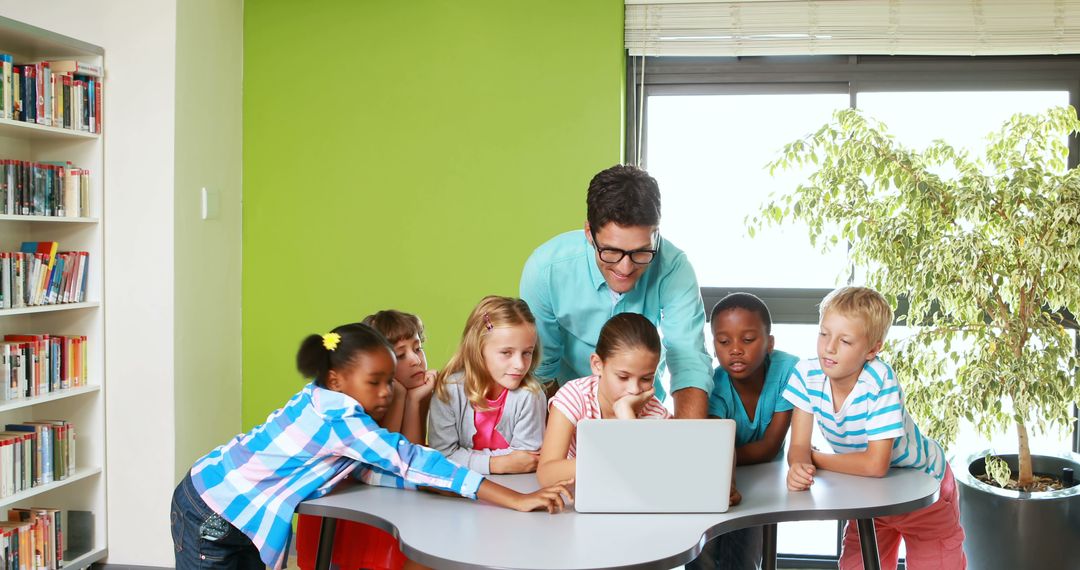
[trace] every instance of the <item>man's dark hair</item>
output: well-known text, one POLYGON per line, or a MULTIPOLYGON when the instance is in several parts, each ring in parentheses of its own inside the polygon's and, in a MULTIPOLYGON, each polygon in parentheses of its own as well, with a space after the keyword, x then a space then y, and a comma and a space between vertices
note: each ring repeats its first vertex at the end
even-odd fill
POLYGON ((658 226, 660 221, 661 205, 658 184, 646 171, 635 166, 619 164, 601 171, 592 178, 587 191, 587 219, 593 231, 597 232, 609 222, 613 222, 620 226, 658 226))
POLYGON ((718 315, 722 312, 733 309, 743 309, 757 314, 764 325, 766 334, 771 334, 771 314, 765 303, 758 297, 752 294, 743 292, 736 292, 726 296, 716 303, 712 309, 710 316, 710 322, 714 321, 718 315))

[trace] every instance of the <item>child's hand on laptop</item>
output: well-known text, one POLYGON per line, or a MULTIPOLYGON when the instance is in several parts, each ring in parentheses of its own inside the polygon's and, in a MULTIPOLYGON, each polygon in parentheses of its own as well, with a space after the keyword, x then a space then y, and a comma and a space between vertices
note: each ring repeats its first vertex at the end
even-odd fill
POLYGON ((636 395, 631 394, 627 394, 619 398, 613 405, 614 412, 617 419, 636 419, 639 410, 655 395, 655 388, 651 388, 636 395))
POLYGON ((813 477, 816 471, 814 465, 809 463, 790 463, 789 470, 787 476, 787 486, 790 491, 799 491, 808 490, 813 483, 813 477))

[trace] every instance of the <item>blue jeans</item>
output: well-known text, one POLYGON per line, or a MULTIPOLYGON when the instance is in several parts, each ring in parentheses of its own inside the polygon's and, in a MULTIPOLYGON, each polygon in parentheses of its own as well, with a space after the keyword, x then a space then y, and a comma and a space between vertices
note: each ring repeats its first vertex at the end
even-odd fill
POLYGON ((175 561, 177 570, 212 569, 263 570, 267 567, 261 560, 257 549, 248 537, 208 507, 198 494, 188 473, 174 491, 171 506, 171 530, 175 553, 175 561))
POLYGON ((749 570, 755 570, 760 569, 763 545, 763 532, 761 526, 741 529, 718 536, 706 543, 700 555, 685 566, 686 570, 714 570, 718 569, 749 570))

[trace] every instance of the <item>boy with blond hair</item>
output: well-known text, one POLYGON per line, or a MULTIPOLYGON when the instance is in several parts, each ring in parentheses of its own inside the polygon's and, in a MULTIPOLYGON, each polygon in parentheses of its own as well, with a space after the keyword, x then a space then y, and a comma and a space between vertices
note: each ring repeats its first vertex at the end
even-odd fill
MULTIPOLYGON (((816 359, 799 362, 791 376, 783 396, 795 406, 791 422, 791 441, 788 456, 787 484, 790 491, 803 491, 811 488, 817 468, 862 476, 884 477, 890 467, 917 468, 935 477, 941 483, 939 500, 927 507, 907 514, 874 518, 882 568, 896 568, 900 539, 905 541, 907 569, 966 569, 966 559, 962 547, 964 534, 959 521, 959 497, 953 476, 940 444, 922 434, 904 407, 902 391, 891 367, 877 357, 893 319, 893 311, 881 294, 865 287, 842 287, 831 292, 821 303, 816 359), (811 435, 815 420, 834 453, 827 453, 811 448, 811 435)), ((841 570, 863 568, 856 521, 847 521, 839 566, 841 570)))

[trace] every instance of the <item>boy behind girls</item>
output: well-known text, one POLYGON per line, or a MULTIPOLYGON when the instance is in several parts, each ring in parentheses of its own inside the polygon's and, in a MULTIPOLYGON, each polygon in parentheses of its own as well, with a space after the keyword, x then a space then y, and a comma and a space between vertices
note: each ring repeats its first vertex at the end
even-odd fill
MULTIPOLYGON (((792 492, 810 489, 817 468, 862 476, 884 477, 890 467, 917 468, 937 478, 941 482, 940 497, 934 504, 911 513, 874 518, 882 568, 896 568, 900 539, 905 541, 907 569, 966 569, 966 558, 962 548, 964 534, 959 521, 959 499, 953 476, 940 444, 922 434, 904 407, 902 392, 892 368, 877 357, 894 316, 891 308, 882 296, 870 288, 842 287, 828 294, 820 305, 820 327, 817 345, 818 358, 798 363, 783 394, 795 407, 792 418, 787 485, 792 492), (835 453, 826 453, 810 448, 811 434, 815 419, 835 453)), ((843 570, 863 568, 857 526, 848 520, 839 567, 843 570)))

